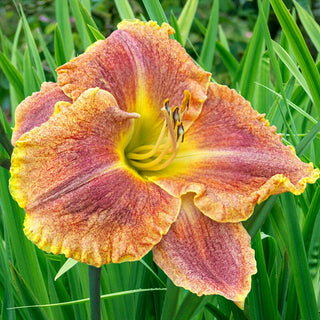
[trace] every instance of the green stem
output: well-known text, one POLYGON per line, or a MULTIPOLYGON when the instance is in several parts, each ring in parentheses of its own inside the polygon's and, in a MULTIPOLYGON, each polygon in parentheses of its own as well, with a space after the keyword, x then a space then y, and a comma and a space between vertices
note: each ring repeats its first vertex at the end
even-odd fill
POLYGON ((101 272, 101 268, 97 268, 89 265, 89 282, 90 300, 91 316, 91 320, 101 320, 100 296, 100 286, 101 272))

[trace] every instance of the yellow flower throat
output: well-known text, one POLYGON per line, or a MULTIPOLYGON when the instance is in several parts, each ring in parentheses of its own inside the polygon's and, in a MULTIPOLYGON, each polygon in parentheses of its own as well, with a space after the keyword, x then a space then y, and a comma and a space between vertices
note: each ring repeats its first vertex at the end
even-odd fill
POLYGON ((145 145, 137 147, 126 155, 127 159, 132 167, 139 171, 156 171, 164 169, 170 165, 176 156, 184 139, 183 117, 189 106, 191 96, 189 91, 185 90, 184 93, 184 98, 180 107, 171 108, 169 104, 169 99, 166 99, 163 104, 161 111, 165 119, 159 136, 155 144, 145 145))

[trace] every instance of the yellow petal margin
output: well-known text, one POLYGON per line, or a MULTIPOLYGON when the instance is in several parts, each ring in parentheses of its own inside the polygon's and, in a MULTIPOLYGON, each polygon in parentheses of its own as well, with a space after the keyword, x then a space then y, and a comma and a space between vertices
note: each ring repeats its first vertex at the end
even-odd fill
POLYGON ((98 41, 88 48, 85 53, 79 56, 57 69, 59 85, 67 95, 75 99, 85 90, 92 87, 97 87, 107 90, 114 96, 122 110, 139 113, 141 117, 138 126, 135 130, 135 135, 132 139, 132 145, 136 146, 153 143, 158 136, 163 122, 163 117, 160 111, 165 100, 169 98, 171 106, 179 106, 184 97, 184 90, 188 90, 191 95, 190 107, 184 117, 184 125, 187 129, 200 112, 206 97, 206 93, 211 74, 198 67, 180 44, 169 37, 174 31, 169 25, 164 23, 160 28, 154 21, 144 22, 135 20, 121 22, 118 26, 119 30, 114 31, 106 40, 98 41))
POLYGON ((195 205, 205 214, 216 221, 227 222, 237 222, 245 220, 251 215, 255 204, 264 201, 271 195, 289 191, 296 195, 302 194, 308 183, 314 183, 319 177, 319 169, 313 169, 313 165, 302 162, 296 155, 293 148, 285 145, 281 142, 281 135, 276 135, 276 128, 269 125, 268 121, 251 107, 250 103, 234 91, 227 87, 211 83, 208 92, 208 98, 203 106, 201 114, 185 135, 184 141, 174 162, 168 169, 161 172, 149 174, 148 178, 175 196, 189 192, 196 192, 195 205))
POLYGON ((62 253, 79 261, 97 266, 107 263, 137 260, 146 254, 159 241, 175 220, 180 208, 180 199, 174 198, 157 186, 142 179, 127 167, 119 148, 130 135, 133 121, 140 116, 135 113, 130 113, 120 110, 111 94, 103 90, 96 88, 85 91, 74 104, 65 108, 63 103, 58 113, 43 124, 24 134, 16 143, 12 157, 10 188, 11 194, 21 207, 25 208, 26 216, 24 224, 26 236, 44 250, 56 254, 62 253))
POLYGON ((15 126, 13 130, 12 139, 13 146, 18 139, 19 139, 22 134, 29 131, 35 127, 40 125, 48 120, 54 111, 55 105, 57 102, 62 101, 71 102, 72 100, 66 96, 56 83, 48 82, 42 84, 40 92, 35 93, 31 96, 25 99, 17 108, 15 112, 15 126))
POLYGON ((190 193, 182 197, 182 205, 180 213, 177 220, 172 226, 169 231, 163 238, 159 244, 154 247, 153 252, 155 261, 176 285, 183 287, 198 295, 205 295, 220 294, 231 300, 235 301, 239 307, 243 308, 244 301, 251 288, 251 275, 256 274, 256 264, 254 256, 254 251, 250 247, 250 238, 246 231, 240 223, 218 223, 203 215, 194 205, 193 200, 194 194, 190 193))

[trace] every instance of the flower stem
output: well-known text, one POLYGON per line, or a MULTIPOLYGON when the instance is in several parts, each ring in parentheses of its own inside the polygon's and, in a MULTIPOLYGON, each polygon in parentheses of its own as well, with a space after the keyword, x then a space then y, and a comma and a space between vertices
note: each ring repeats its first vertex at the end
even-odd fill
POLYGON ((89 270, 89 282, 90 300, 91 316, 91 320, 101 320, 100 296, 100 286, 101 272, 101 268, 97 268, 89 265, 88 272, 89 270))

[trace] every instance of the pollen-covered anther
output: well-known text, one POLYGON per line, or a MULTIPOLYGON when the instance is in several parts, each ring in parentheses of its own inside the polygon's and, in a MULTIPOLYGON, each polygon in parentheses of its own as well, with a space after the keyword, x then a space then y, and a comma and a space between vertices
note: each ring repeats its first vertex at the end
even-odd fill
POLYGON ((126 155, 130 165, 139 171, 156 171, 161 170, 169 166, 175 158, 184 139, 184 127, 182 122, 184 114, 188 109, 191 96, 189 91, 185 90, 184 94, 184 98, 180 107, 174 107, 172 110, 169 103, 169 99, 166 99, 163 104, 163 108, 161 110, 164 118, 164 122, 157 141, 152 145, 145 145, 137 147, 126 155))

